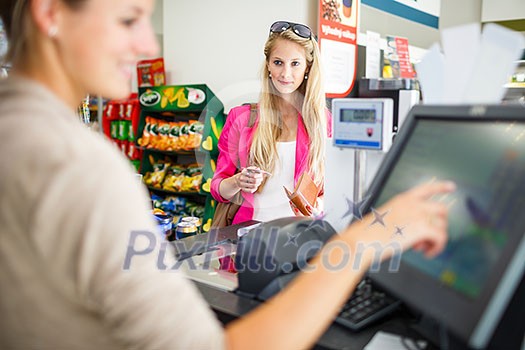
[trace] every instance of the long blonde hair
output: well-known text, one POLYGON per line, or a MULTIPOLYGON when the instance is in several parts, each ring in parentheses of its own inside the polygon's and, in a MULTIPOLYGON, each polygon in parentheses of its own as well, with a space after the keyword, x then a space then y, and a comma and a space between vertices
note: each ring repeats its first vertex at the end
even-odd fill
POLYGON ((266 58, 262 70, 262 90, 259 102, 259 121, 257 129, 254 134, 250 155, 250 160, 252 164, 272 172, 275 166, 275 161, 278 157, 276 142, 281 134, 282 130, 281 114, 278 107, 279 93, 275 88, 269 77, 268 64, 271 53, 277 40, 288 40, 298 44, 304 48, 307 64, 308 79, 304 80, 297 90, 302 108, 301 113, 306 130, 310 140, 309 147, 308 164, 310 173, 317 184, 321 183, 324 175, 325 142, 327 134, 326 117, 326 102, 320 64, 319 59, 320 55, 317 43, 313 37, 309 39, 300 37, 290 30, 286 30, 280 33, 271 33, 265 45, 264 53, 266 58))

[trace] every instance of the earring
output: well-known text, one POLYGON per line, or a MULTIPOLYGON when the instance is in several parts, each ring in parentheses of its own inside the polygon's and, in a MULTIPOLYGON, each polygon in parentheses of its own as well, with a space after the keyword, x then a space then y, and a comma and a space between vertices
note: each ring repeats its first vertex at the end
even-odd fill
POLYGON ((48 30, 48 37, 52 38, 56 37, 56 36, 58 32, 58 27, 56 25, 52 25, 48 30))
POLYGON ((305 74, 304 79, 307 80, 308 78, 308 74, 305 74))
POLYGON ((270 72, 268 76, 271 80, 272 76, 271 73, 270 72))

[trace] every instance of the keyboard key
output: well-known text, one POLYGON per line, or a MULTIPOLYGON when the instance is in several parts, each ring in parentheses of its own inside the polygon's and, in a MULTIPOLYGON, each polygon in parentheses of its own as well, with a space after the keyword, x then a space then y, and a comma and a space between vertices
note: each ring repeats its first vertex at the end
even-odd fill
POLYGON ((387 315, 395 310, 401 302, 380 291, 375 290, 370 280, 366 278, 359 283, 354 293, 341 309, 340 313, 336 318, 335 322, 353 330, 359 330, 365 327, 369 324, 387 315))

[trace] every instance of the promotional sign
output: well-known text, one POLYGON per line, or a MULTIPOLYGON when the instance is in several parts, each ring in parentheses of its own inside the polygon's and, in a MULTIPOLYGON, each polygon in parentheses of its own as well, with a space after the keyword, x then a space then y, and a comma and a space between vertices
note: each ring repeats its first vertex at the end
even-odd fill
MULTIPOLYGON (((386 43, 387 41, 387 46, 385 52, 385 62, 390 64, 391 69, 393 78, 411 78, 415 77, 415 72, 410 61, 409 55, 408 40, 407 38, 390 36, 387 36, 386 43)), ((385 67, 388 65, 385 63, 385 67)))
POLYGON ((352 89, 356 77, 357 55, 357 34, 358 12, 360 0, 320 0, 319 5, 319 41, 322 59, 326 78, 325 83, 326 95, 331 98, 336 97, 346 97, 352 89))
POLYGON ((397 16, 425 25, 438 29, 441 0, 361 0, 364 5, 370 6, 397 16))
POLYGON ((162 86, 166 84, 164 62, 164 58, 156 58, 152 59, 142 60, 137 63, 137 67, 138 87, 162 86))

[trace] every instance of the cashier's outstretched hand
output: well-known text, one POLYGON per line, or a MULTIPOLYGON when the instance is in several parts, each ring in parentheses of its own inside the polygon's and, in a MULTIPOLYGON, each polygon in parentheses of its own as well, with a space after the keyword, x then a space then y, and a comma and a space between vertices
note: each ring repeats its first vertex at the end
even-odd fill
POLYGON ((373 208, 371 213, 362 219, 367 228, 359 239, 378 241, 386 245, 396 242, 403 251, 410 248, 421 251, 428 257, 433 257, 440 253, 445 247, 447 240, 448 216, 448 209, 453 201, 453 195, 447 195, 454 191, 456 187, 453 182, 444 181, 424 184, 415 187, 394 197, 379 208, 373 208))

